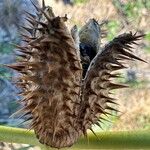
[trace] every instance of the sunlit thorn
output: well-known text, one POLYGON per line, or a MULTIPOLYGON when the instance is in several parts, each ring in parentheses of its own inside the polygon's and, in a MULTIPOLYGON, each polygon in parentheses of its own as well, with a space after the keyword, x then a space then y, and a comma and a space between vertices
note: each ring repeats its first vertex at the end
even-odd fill
POLYGON ((42 8, 45 9, 46 8, 45 1, 46 0, 42 0, 42 8))
POLYGON ((32 4, 35 8, 38 12, 39 10, 39 9, 32 0, 30 0, 32 4))

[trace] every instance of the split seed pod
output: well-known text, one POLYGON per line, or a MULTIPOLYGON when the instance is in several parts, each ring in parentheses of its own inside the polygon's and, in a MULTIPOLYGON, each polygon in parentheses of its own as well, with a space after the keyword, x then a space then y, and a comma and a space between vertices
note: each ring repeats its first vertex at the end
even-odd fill
POLYGON ((82 73, 83 71, 79 52, 70 32, 67 28, 65 24, 67 17, 55 17, 51 7, 46 7, 43 0, 43 8, 39 8, 35 5, 37 12, 37 16, 27 13, 27 19, 31 25, 31 27, 22 27, 31 35, 23 35, 26 46, 17 46, 21 53, 21 59, 16 64, 8 66, 11 68, 17 70, 20 74, 17 84, 22 90, 22 98, 23 108, 21 111, 28 116, 27 120, 31 120, 31 129, 34 129, 36 135, 40 142, 46 145, 57 148, 68 147, 74 144, 82 134, 86 135, 87 129, 91 129, 93 131, 91 127, 94 123, 100 126, 101 114, 109 114, 108 110, 116 110, 108 105, 111 103, 115 104, 114 99, 109 96, 110 90, 127 87, 123 85, 116 84, 111 82, 109 78, 118 78, 118 75, 112 72, 124 68, 123 61, 128 60, 135 60, 145 61, 132 54, 132 53, 130 44, 135 44, 135 41, 139 40, 144 35, 138 35, 130 33, 126 33, 119 36, 104 46, 101 51, 98 52, 90 64, 90 65, 84 79, 82 79, 82 73))

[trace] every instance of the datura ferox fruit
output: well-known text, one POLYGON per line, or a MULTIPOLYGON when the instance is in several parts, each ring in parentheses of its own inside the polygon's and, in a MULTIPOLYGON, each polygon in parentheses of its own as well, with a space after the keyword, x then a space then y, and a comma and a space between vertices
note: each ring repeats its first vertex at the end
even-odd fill
POLYGON ((146 62, 133 54, 131 45, 137 43, 135 42, 145 35, 138 35, 131 32, 120 35, 107 44, 103 47, 100 47, 100 40, 102 36, 101 24, 100 24, 94 19, 90 19, 79 31, 76 25, 69 31, 65 23, 67 20, 67 14, 63 17, 55 16, 51 7, 45 5, 43 0, 43 4, 42 8, 39 8, 33 3, 37 11, 36 16, 27 12, 27 20, 30 24, 30 27, 22 27, 30 34, 22 35, 25 42, 24 46, 16 46, 20 52, 19 54, 20 58, 16 64, 8 65, 8 67, 17 70, 20 74, 16 84, 21 88, 21 94, 23 98, 21 101, 23 105, 23 107, 19 113, 23 112, 27 119, 27 120, 31 120, 30 128, 34 130, 37 137, 42 144, 57 148, 68 147, 73 145, 81 135, 87 135, 87 128, 94 132, 91 127, 94 124, 101 126, 102 114, 110 114, 111 110, 115 110, 112 104, 116 104, 115 99, 111 97, 111 90, 126 87, 126 85, 117 84, 112 82, 112 78, 118 78, 119 74, 115 71, 125 68, 124 61, 129 60, 137 60, 146 62))

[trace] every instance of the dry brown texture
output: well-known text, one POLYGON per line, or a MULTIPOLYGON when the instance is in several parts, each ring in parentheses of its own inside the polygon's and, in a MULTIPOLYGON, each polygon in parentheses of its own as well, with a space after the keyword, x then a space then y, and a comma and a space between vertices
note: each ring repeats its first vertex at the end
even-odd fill
POLYGON ((47 145, 58 148, 72 145, 76 140, 80 134, 80 130, 77 130, 76 122, 75 118, 77 114, 77 109, 80 102, 80 90, 81 78, 82 70, 79 57, 75 48, 75 44, 71 36, 64 23, 65 18, 55 17, 51 17, 48 15, 46 22, 35 21, 37 20, 30 14, 28 20, 33 25, 33 29, 38 28, 36 32, 33 37, 29 37, 24 34, 25 41, 27 42, 26 46, 22 47, 17 47, 21 49, 23 59, 16 65, 12 65, 11 67, 21 72, 22 74, 17 84, 22 87, 22 93, 24 105, 23 111, 24 111, 32 117, 27 118, 32 120, 31 128, 34 128, 36 134, 40 142, 47 145), (37 32, 39 29, 39 33, 37 32))
MULTIPOLYGON (((142 109, 140 113, 141 118, 146 118, 150 115, 149 108, 150 95, 149 97, 150 89, 149 85, 150 79, 150 53, 146 52, 143 47, 143 43, 149 46, 150 42, 145 40, 141 40, 143 41, 139 42, 139 46, 136 46, 136 51, 133 52, 135 52, 137 56, 141 57, 149 63, 142 63, 138 61, 134 62, 128 62, 129 66, 129 68, 135 71, 137 76, 137 81, 142 81, 146 80, 147 84, 148 82, 148 87, 147 85, 143 85, 144 89, 142 88, 135 88, 132 90, 131 86, 130 89, 125 89, 120 91, 116 91, 115 95, 118 99, 119 104, 118 108, 122 113, 121 118, 120 122, 119 120, 114 124, 114 128, 117 130, 127 129, 129 125, 131 130, 135 128, 137 129, 139 126, 136 125, 140 122, 134 114, 139 114, 139 108, 140 107, 142 102, 142 109), (128 91, 133 91, 134 92, 128 94, 128 91), (133 115, 132 113, 132 109, 135 110, 133 115), (144 116, 146 112, 147 116, 144 116), (144 92, 147 91, 149 92, 144 92), (128 114, 130 115, 125 115, 128 114)), ((106 19, 113 20, 121 22, 121 17, 117 12, 112 2, 112 0, 88 0, 87 4, 84 4, 76 5, 73 7, 64 5, 61 3, 57 3, 53 1, 46 0, 47 4, 52 5, 54 9, 54 10, 57 14, 62 15, 65 13, 70 14, 71 18, 72 17, 69 23, 72 27, 72 24, 83 25, 91 16, 91 18, 95 18, 95 17, 99 20, 106 19)), ((149 33, 150 17, 150 9, 149 9, 144 8, 140 9, 138 14, 136 18, 130 19, 130 25, 125 28, 121 29, 117 34, 129 31, 130 30, 141 30, 145 33, 149 33)), ((140 126, 142 129, 144 124, 148 124, 147 119, 143 119, 143 121, 140 126)), ((122 72, 125 74, 125 71, 122 72)), ((105 38, 104 41, 106 41, 105 38)))
MULTIPOLYGON (((82 120, 83 130, 91 129, 91 124, 96 124, 100 126, 99 123, 99 117, 102 113, 106 115, 110 113, 108 112, 112 110, 118 111, 108 104, 115 104, 115 102, 113 98, 109 96, 111 94, 111 90, 125 87, 127 86, 123 85, 116 84, 112 82, 112 78, 117 78, 120 76, 117 74, 112 72, 125 68, 124 64, 124 60, 135 60, 133 59, 142 60, 137 57, 131 53, 130 44, 131 44, 140 39, 141 36, 137 36, 131 33, 129 34, 125 34, 121 35, 105 46, 102 50, 102 52, 99 51, 99 52, 96 56, 91 63, 88 71, 83 82, 82 97, 81 107, 82 107, 80 114, 82 120)), ((102 119, 101 117, 100 120, 102 119)))
POLYGON ((41 9, 37 9, 37 11, 41 12, 44 18, 40 18, 38 15, 36 19, 33 15, 28 14, 28 21, 31 23, 33 32, 30 37, 26 35, 23 35, 27 44, 23 47, 17 46, 23 54, 21 55, 22 59, 15 65, 11 65, 10 67, 18 71, 22 74, 17 83, 22 89, 22 93, 24 106, 23 111, 25 111, 25 115, 29 115, 28 120, 32 120, 31 128, 33 128, 40 142, 49 146, 59 148, 71 146, 79 137, 83 133, 85 136, 87 129, 91 129, 92 124, 99 124, 98 120, 101 114, 109 114, 108 110, 114 110, 114 108, 110 107, 108 103, 114 103, 114 99, 109 96, 110 90, 124 87, 126 86, 112 83, 110 79, 119 77, 117 74, 112 74, 113 71, 119 70, 125 68, 123 65, 124 60, 133 60, 135 59, 143 61, 141 59, 132 54, 132 51, 130 45, 133 44, 143 36, 130 33, 121 35, 119 36, 102 48, 102 52, 98 53, 91 63, 90 67, 83 82, 81 84, 82 74, 82 69, 79 56, 73 38, 65 25, 66 17, 54 17, 50 11, 46 11, 46 6, 41 9))

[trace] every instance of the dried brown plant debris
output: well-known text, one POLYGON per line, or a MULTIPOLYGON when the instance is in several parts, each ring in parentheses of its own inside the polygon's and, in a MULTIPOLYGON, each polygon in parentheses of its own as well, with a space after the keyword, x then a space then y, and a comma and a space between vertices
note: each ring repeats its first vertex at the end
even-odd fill
MULTIPOLYGON (((31 23, 31 28, 24 27, 31 35, 23 35, 26 44, 23 46, 17 46, 21 53, 21 59, 16 64, 8 66, 11 68, 16 70, 21 74, 16 84, 22 89, 21 95, 24 97, 22 98, 23 108, 19 113, 23 112, 27 116, 27 120, 31 120, 31 129, 34 129, 36 135, 40 142, 51 147, 59 148, 72 146, 82 134, 87 135, 87 128, 94 132, 91 128, 93 124, 101 125, 102 114, 110 114, 110 110, 116 110, 108 104, 115 104, 115 100, 111 96, 111 90, 125 87, 127 86, 114 83, 110 80, 119 76, 115 71, 125 68, 124 63, 125 60, 135 60, 144 61, 133 54, 131 45, 134 44, 144 36, 131 33, 126 33, 119 36, 107 44, 96 53, 89 66, 84 78, 81 77, 83 72, 81 60, 79 53, 80 52, 75 43, 70 31, 66 28, 65 21, 67 21, 67 16, 63 17, 56 17, 53 13, 52 8, 45 5, 43 0, 43 7, 39 8, 35 5, 37 12, 37 16, 27 13, 27 20, 31 23)), ((90 19, 90 23, 87 24, 88 28, 87 32, 91 32, 90 28, 91 22, 97 25, 97 21, 94 19, 90 19)), ((100 36, 96 37, 100 39, 100 36)))

